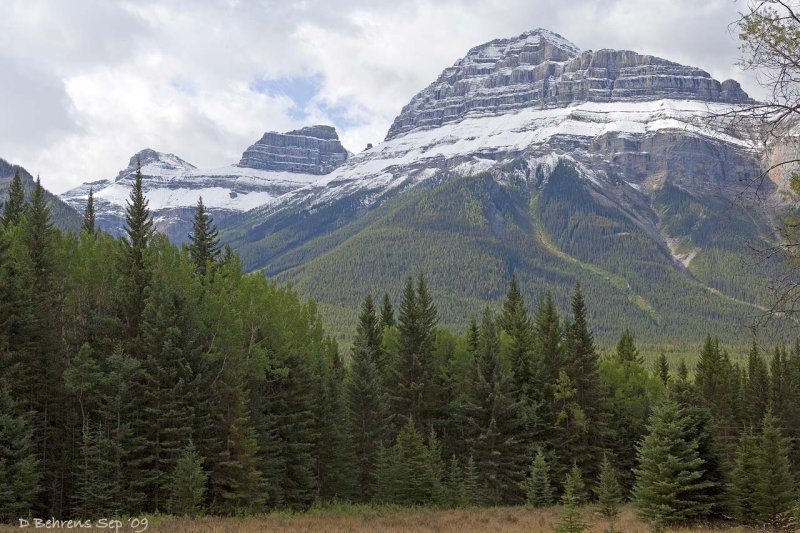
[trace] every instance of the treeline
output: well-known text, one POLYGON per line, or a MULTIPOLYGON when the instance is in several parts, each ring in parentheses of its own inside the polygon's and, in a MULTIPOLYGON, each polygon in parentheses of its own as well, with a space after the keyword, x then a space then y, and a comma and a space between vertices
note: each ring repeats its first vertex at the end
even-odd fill
POLYGON ((487 310, 460 335, 438 326, 438 310, 423 276, 408 279, 396 307, 390 296, 363 299, 351 356, 343 362, 335 342, 324 334, 313 303, 302 303, 293 292, 269 284, 261 274, 242 275, 237 255, 221 248, 212 222, 199 202, 189 244, 179 249, 154 232, 138 173, 128 204, 126 236, 117 240, 95 230, 91 195, 80 236, 54 230, 38 185, 30 205, 14 190, 3 208, 0 265, 0 520, 11 521, 28 515, 89 518, 146 512, 244 514, 273 509, 306 509, 316 502, 346 501, 440 506, 565 504, 563 529, 581 531, 577 506, 593 500, 610 519, 629 498, 653 526, 722 518, 781 527, 790 523, 797 493, 796 475, 800 472, 800 346, 777 349, 768 364, 754 345, 745 368, 735 364, 715 339, 708 337, 693 376, 682 363, 674 369, 663 355, 654 369, 645 368, 631 333, 624 330, 614 355, 599 356, 580 286, 575 287, 569 316, 561 316, 549 294, 545 293, 531 314, 513 277, 500 310, 487 310))

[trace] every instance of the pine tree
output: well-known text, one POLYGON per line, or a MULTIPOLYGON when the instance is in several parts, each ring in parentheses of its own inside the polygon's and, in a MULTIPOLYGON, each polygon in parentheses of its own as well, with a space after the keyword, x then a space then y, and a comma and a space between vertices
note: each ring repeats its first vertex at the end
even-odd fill
POLYGON ((647 435, 639 447, 639 466, 636 472, 637 481, 634 490, 634 503, 641 517, 657 527, 689 521, 706 515, 712 506, 706 501, 704 493, 711 483, 703 480, 704 474, 703 461, 698 452, 698 442, 688 436, 690 430, 688 421, 683 415, 680 407, 670 394, 657 406, 652 416, 647 435))
POLYGON ((189 243, 188 247, 189 253, 195 268, 195 273, 201 278, 205 278, 209 272, 211 267, 218 262, 220 255, 220 246, 217 227, 214 224, 212 219, 207 213, 201 197, 199 197, 195 213, 192 223, 192 233, 189 234, 189 243))
POLYGON ((106 435, 106 428, 99 424, 86 423, 83 428, 80 455, 77 465, 77 477, 75 490, 74 515, 84 519, 95 519, 101 517, 119 516, 123 510, 124 502, 122 483, 118 458, 121 452, 117 443, 106 435))
POLYGON ((580 470, 575 463, 572 468, 565 479, 563 492, 561 500, 563 507, 563 513, 560 521, 556 529, 556 533, 581 533, 588 529, 588 525, 582 521, 579 507, 585 503, 584 486, 580 470))
POLYGON ((182 454, 185 443, 190 439, 194 425, 195 406, 190 402, 195 385, 195 370, 191 362, 195 357, 196 346, 192 334, 194 326, 187 318, 187 305, 182 296, 167 286, 160 274, 154 280, 141 321, 142 347, 146 355, 138 379, 141 407, 141 412, 136 425, 137 434, 146 437, 146 444, 139 459, 140 473, 135 481, 147 496, 149 505, 156 512, 164 510, 169 489, 169 476, 182 454))
POLYGON ((25 204, 24 191, 20 175, 19 167, 16 167, 15 173, 8 190, 8 198, 3 205, 3 212, 2 221, 7 226, 19 223, 25 210, 25 204))
POLYGON ((521 485, 526 495, 526 501, 529 506, 536 507, 543 507, 552 505, 553 501, 553 489, 550 483, 550 470, 543 449, 539 447, 530 467, 528 476, 521 485))
POLYGON ((596 491, 598 510, 600 514, 611 522, 609 533, 615 530, 614 524, 619 513, 619 508, 623 501, 622 489, 618 481, 618 475, 617 471, 608 459, 608 455, 604 453, 603 462, 602 460, 596 491))
POLYGON ((681 359, 679 363, 677 374, 680 381, 687 381, 688 379, 688 368, 683 359, 681 359))
POLYGON ((522 495, 518 485, 522 480, 524 466, 527 460, 525 444, 520 438, 520 430, 525 427, 520 403, 513 396, 508 374, 501 364, 499 339, 490 311, 486 308, 481 326, 479 346, 473 362, 473 377, 472 384, 462 402, 459 416, 465 429, 465 442, 471 455, 474 459, 488 498, 493 503, 505 502, 510 503, 521 501, 522 495))
POLYGON ((477 468, 474 459, 470 456, 467 460, 464 467, 462 488, 461 495, 463 506, 473 506, 480 505, 485 502, 486 498, 482 488, 477 468))
POLYGON ((733 469, 731 474, 730 497, 732 513, 737 522, 745 524, 752 524, 757 516, 753 507, 758 489, 758 438, 748 429, 739 438, 736 450, 733 469))
POLYGON ((731 394, 730 390, 732 370, 730 362, 719 346, 719 340, 710 336, 707 336, 696 367, 695 378, 695 386, 716 419, 727 423, 731 422, 732 415, 729 401, 731 394))
POLYGON ((434 422, 433 418, 435 393, 434 388, 434 363, 432 354, 437 314, 428 292, 424 277, 420 274, 416 289, 411 278, 407 280, 399 310, 398 324, 399 348, 394 370, 394 391, 390 391, 392 413, 395 417, 395 428, 400 427, 406 418, 412 419, 418 428, 429 428, 434 422))
POLYGON ((394 327, 396 324, 393 307, 392 308, 391 300, 387 292, 383 296, 380 320, 380 325, 381 329, 390 326, 394 327))
POLYGON ((756 490, 752 503, 753 513, 757 521, 772 528, 785 528, 791 523, 791 515, 797 494, 795 482, 791 475, 788 457, 788 441, 782 435, 775 418, 768 412, 764 418, 756 456, 756 490))
POLYGON ((619 361, 631 362, 639 364, 642 364, 643 361, 635 344, 634 338, 627 327, 622 334, 616 348, 616 356, 619 361))
POLYGON ((353 433, 349 424, 349 413, 345 387, 346 387, 345 371, 337 347, 333 344, 327 357, 320 357, 319 364, 321 369, 318 386, 316 410, 318 436, 315 453, 318 494, 317 499, 322 502, 354 498, 356 476, 353 467, 355 463, 353 448, 353 433))
POLYGON ((685 440, 697 443, 697 454, 703 462, 702 466, 703 472, 700 481, 706 485, 704 489, 697 494, 697 501, 706 505, 707 509, 706 516, 711 517, 722 518, 725 514, 725 476, 723 457, 716 436, 716 422, 709 408, 705 406, 697 390, 686 381, 674 383, 670 392, 680 409, 685 431, 685 440))
POLYGON ((503 306, 502 312, 497 321, 498 327, 506 332, 510 340, 508 351, 508 358, 510 362, 510 380, 514 395, 523 410, 522 414, 525 419, 526 432, 532 432, 537 421, 537 412, 544 401, 543 392, 546 378, 544 365, 542 359, 534 357, 533 326, 517 283, 516 277, 512 276, 503 306))
POLYGON ((744 416, 746 423, 752 427, 760 426, 769 405, 770 388, 769 385, 769 373, 766 363, 761 355, 757 344, 754 342, 748 356, 747 370, 746 379, 743 392, 744 416))
POLYGON ((537 308, 534 319, 534 353, 536 358, 541 360, 545 370, 545 382, 552 385, 557 379, 563 363, 563 338, 564 334, 560 319, 550 293, 546 293, 542 298, 537 308))
POLYGON ((82 231, 90 236, 94 236, 96 231, 95 224, 95 217, 93 193, 92 187, 90 189, 88 195, 82 223, 82 231))
POLYGON ((251 421, 247 392, 244 386, 246 379, 244 372, 236 360, 232 359, 219 369, 219 379, 215 380, 212 390, 212 411, 214 415, 214 434, 219 437, 214 441, 213 454, 209 459, 210 468, 209 477, 209 497, 211 513, 226 515, 248 513, 256 513, 262 511, 267 497, 267 483, 259 469, 257 457, 258 451, 257 436, 251 421))
POLYGON ((572 298, 572 309, 573 319, 566 329, 564 369, 574 388, 573 412, 579 413, 584 421, 580 424, 563 424, 557 437, 557 447, 562 457, 562 467, 568 462, 576 462, 584 475, 590 478, 595 478, 599 468, 601 444, 605 437, 606 428, 600 410, 599 357, 596 350, 593 336, 588 327, 588 312, 578 283, 572 298))
POLYGON ((368 295, 363 302, 352 353, 351 372, 347 382, 347 398, 349 431, 353 445, 355 465, 357 472, 357 500, 367 502, 373 497, 375 489, 375 470, 379 445, 386 437, 386 414, 380 376, 376 366, 381 348, 379 327, 373 304, 372 297, 368 295))
POLYGON ((148 260, 148 249, 154 232, 153 224, 148 207, 148 202, 143 193, 142 184, 141 164, 138 160, 134 183, 126 205, 126 225, 125 232, 126 238, 122 239, 122 251, 120 256, 119 265, 124 285, 123 295, 121 304, 123 320, 127 329, 127 346, 131 354, 140 354, 139 342, 141 317, 145 306, 146 291, 151 279, 151 267, 148 260))
POLYGON ((191 440, 188 445, 176 463, 170 479, 168 509, 173 515, 194 517, 202 513, 202 506, 208 477, 203 468, 203 460, 199 455, 191 440))
POLYGON ((669 381, 669 364, 666 355, 662 350, 657 361, 656 370, 659 377, 664 385, 667 385, 669 381))
POLYGON ((435 457, 424 443, 412 420, 408 419, 406 424, 398 435, 393 451, 393 469, 394 479, 391 484, 391 502, 402 505, 418 505, 438 503, 438 497, 441 493, 440 482, 441 469, 440 459, 435 457))
POLYGON ((48 383, 47 387, 33 385, 28 393, 29 407, 36 414, 32 419, 35 451, 42 465, 43 485, 48 488, 41 502, 41 510, 51 515, 60 514, 66 503, 64 499, 65 493, 62 483, 66 477, 64 456, 66 443, 63 423, 66 418, 63 382, 65 355, 58 305, 61 298, 56 280, 58 276, 55 254, 56 244, 56 231, 53 226, 41 183, 37 177, 29 206, 23 219, 23 236, 28 255, 29 273, 28 283, 29 317, 26 357, 30 376, 38 383, 48 383))
POLYGON ((32 440, 33 436, 25 416, 12 399, 8 386, 4 380, 0 380, 0 481, 0 523, 8 523, 32 514, 34 501, 41 489, 39 484, 41 477, 38 461, 33 453, 32 440))

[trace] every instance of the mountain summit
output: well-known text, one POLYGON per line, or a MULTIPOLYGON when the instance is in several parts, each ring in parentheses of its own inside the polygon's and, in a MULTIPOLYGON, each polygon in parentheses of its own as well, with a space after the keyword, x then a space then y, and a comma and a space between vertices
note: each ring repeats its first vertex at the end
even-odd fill
POLYGON ((656 57, 625 50, 580 51, 576 46, 559 35, 548 30, 536 29, 511 39, 497 39, 471 49, 466 56, 442 72, 435 82, 415 96, 394 121, 385 139, 390 140, 415 129, 436 127, 470 117, 502 114, 512 110, 533 107, 543 108, 569 105, 574 103, 649 100, 665 98, 733 103, 750 102, 749 98, 737 82, 730 80, 720 83, 703 70, 678 64, 656 57))
POLYGON ((474 47, 406 105, 394 121, 384 142, 353 156, 331 172, 231 221, 222 235, 239 251, 246 269, 261 269, 312 297, 335 318, 351 311, 368 291, 387 286, 399 293, 404 276, 420 270, 428 273, 433 290, 443 299, 442 317, 445 324, 502 298, 510 274, 515 273, 533 302, 540 290, 548 290, 566 307, 571 288, 578 280, 603 315, 592 317, 602 339, 617 336, 622 323, 650 338, 700 338, 713 321, 712 330, 740 335, 742 317, 752 315, 764 301, 757 277, 740 267, 754 241, 770 239, 768 214, 732 205, 730 201, 760 170, 759 143, 746 128, 733 128, 714 117, 752 102, 736 81, 716 81, 704 70, 628 50, 582 51, 560 35, 541 29, 474 47))

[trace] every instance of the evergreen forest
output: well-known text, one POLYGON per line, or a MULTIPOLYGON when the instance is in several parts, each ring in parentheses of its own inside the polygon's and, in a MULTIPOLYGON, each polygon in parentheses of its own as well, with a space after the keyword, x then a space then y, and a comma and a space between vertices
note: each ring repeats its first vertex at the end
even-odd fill
POLYGON ((188 243, 179 248, 154 229, 139 175, 128 199, 125 236, 114 238, 96 229, 91 195, 79 232, 55 228, 42 186, 37 182, 28 201, 19 174, 12 181, 0 224, 0 524, 32 517, 87 519, 148 514, 241 516, 277 510, 299 511, 336 502, 448 508, 509 505, 540 507, 562 505, 561 531, 584 531, 578 508, 589 504, 612 520, 628 502, 653 529, 713 520, 782 530, 796 524, 800 473, 800 345, 754 345, 744 357, 728 352, 717 332, 710 331, 692 367, 663 355, 652 365, 640 355, 636 333, 620 324, 616 349, 601 355, 580 285, 574 286, 568 310, 561 309, 547 292, 530 302, 513 275, 501 305, 461 319, 468 325, 462 332, 444 328, 424 273, 409 271, 398 282, 404 289, 394 296, 378 285, 362 297, 352 347, 345 352, 323 328, 318 307, 260 273, 243 274, 238 254, 221 245, 216 226, 199 201, 188 243))

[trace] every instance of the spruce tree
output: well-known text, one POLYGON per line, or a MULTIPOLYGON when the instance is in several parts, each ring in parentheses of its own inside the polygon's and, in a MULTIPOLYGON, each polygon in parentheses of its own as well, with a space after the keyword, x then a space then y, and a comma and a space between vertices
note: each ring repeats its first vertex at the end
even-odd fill
POLYGON ((393 449, 394 479, 391 484, 391 502, 403 505, 420 505, 438 503, 438 498, 440 494, 441 470, 440 458, 436 458, 424 443, 412 420, 408 419, 405 425, 398 435, 393 449))
POLYGON ((59 276, 55 255, 57 233, 53 226, 41 183, 37 178, 28 209, 23 220, 24 242, 27 249, 29 266, 28 293, 30 311, 26 354, 29 373, 38 383, 47 383, 48 387, 32 386, 29 395, 29 408, 37 414, 31 419, 33 426, 35 451, 42 465, 43 483, 48 489, 41 502, 41 510, 51 515, 60 514, 66 504, 65 491, 61 484, 66 476, 64 455, 66 451, 65 427, 63 423, 66 418, 63 381, 65 350, 59 316, 60 286, 56 281, 59 276))
POLYGON ((151 268, 148 258, 148 250, 154 231, 147 200, 143 192, 142 183, 141 165, 138 160, 133 187, 126 204, 126 221, 125 236, 122 240, 122 249, 119 261, 119 266, 124 285, 121 304, 122 317, 127 330, 126 335, 127 346, 131 354, 141 354, 139 343, 141 317, 145 306, 146 291, 151 279, 151 268))
POLYGON ((461 404, 460 417, 465 433, 465 441, 468 451, 474 459, 490 503, 515 503, 521 501, 523 496, 519 488, 527 456, 525 443, 520 437, 520 431, 525 427, 521 404, 514 398, 508 374, 500 359, 500 344, 495 324, 487 307, 481 326, 479 346, 473 362, 472 383, 461 404))
POLYGON ((90 189, 88 195, 81 228, 83 232, 90 236, 94 236, 96 231, 95 224, 95 215, 93 193, 92 187, 90 189))
POLYGON ((677 373, 679 380, 684 381, 688 381, 688 368, 683 359, 681 359, 678 368, 677 373))
POLYGON ((202 508, 208 476, 203 469, 203 461, 191 441, 176 463, 170 479, 168 508, 170 513, 174 515, 194 517, 202 513, 202 508))
POLYGON ((618 473, 609 460, 607 454, 604 454, 600 469, 599 477, 595 491, 597 498, 597 505, 599 513, 611 522, 609 532, 612 533, 615 529, 614 524, 619 513, 620 507, 623 501, 623 496, 622 489, 618 480, 618 473))
POLYGON ((735 452, 734 465, 730 479, 729 493, 732 513, 737 522, 744 524, 753 524, 756 518, 754 507, 755 497, 758 491, 758 439, 749 429, 740 435, 735 452))
POLYGON ((526 495, 526 501, 529 506, 536 507, 545 507, 553 504, 553 489, 550 482, 550 469, 543 449, 539 447, 530 467, 528 476, 521 485, 526 495))
POLYGON ((510 362, 510 379, 512 388, 517 401, 521 404, 527 432, 532 432, 537 421, 537 412, 544 401, 543 391, 546 380, 544 365, 542 359, 534 357, 533 325, 529 316, 515 276, 512 276, 502 310, 497 322, 499 328, 506 332, 510 340, 508 351, 508 358, 510 362))
POLYGON ((212 454, 208 461, 210 465, 209 480, 209 499, 211 513, 225 515, 262 512, 267 498, 267 482, 259 468, 257 435, 252 425, 247 392, 244 385, 246 377, 243 369, 236 359, 232 358, 227 364, 218 369, 220 377, 213 383, 211 392, 214 417, 213 433, 219 437, 214 442, 212 454))
POLYGON ((588 311, 578 283, 572 298, 572 321, 566 329, 564 369, 574 388, 574 403, 584 420, 583 424, 567 424, 562 426, 557 438, 558 449, 562 456, 562 464, 569 462, 576 462, 584 475, 590 478, 595 478, 599 468, 601 443, 606 437, 606 430, 600 407, 599 358, 588 323, 588 311))
POLYGON ((41 478, 40 466, 33 452, 32 440, 33 435, 25 416, 10 395, 9 386, 0 378, 0 481, 0 523, 8 523, 31 515, 35 499, 41 490, 40 482, 41 478))
POLYGON ((357 501, 365 502, 371 500, 375 491, 376 464, 379 444, 386 438, 386 412, 380 376, 377 369, 377 363, 381 349, 379 326, 371 296, 368 295, 363 302, 352 353, 351 371, 347 383, 347 398, 349 431, 354 451, 354 466, 357 472, 357 501))
POLYGON ((8 190, 8 197, 6 201, 3 205, 3 210, 2 221, 6 226, 18 224, 25 210, 25 204, 24 191, 20 175, 19 167, 17 167, 8 190))
POLYGON ((761 425, 764 416, 769 406, 770 389, 769 384, 769 372, 766 363, 761 355, 757 344, 754 341, 748 356, 747 370, 743 393, 744 417, 747 424, 752 427, 756 427, 761 425))
POLYGON ((791 522, 791 515, 797 495, 796 484, 791 474, 788 456, 788 440, 781 435, 781 431, 777 425, 777 420, 768 412, 764 418, 756 456, 756 490, 752 501, 753 514, 760 523, 772 528, 786 528, 791 522))
POLYGON ((696 367, 695 378, 695 386, 716 419, 721 422, 727 424, 732 422, 732 414, 730 405, 732 368, 727 357, 720 348, 718 339, 708 335, 705 341, 696 367))
POLYGON ((580 470, 575 463, 566 477, 561 500, 563 507, 563 513, 560 521, 556 528, 556 533, 581 533, 589 528, 588 524, 584 523, 581 518, 580 507, 585 503, 584 486, 580 470))
POLYGON ((205 278, 209 272, 211 267, 218 262, 220 255, 220 246, 217 227, 214 224, 212 218, 207 213, 201 197, 199 197, 192 223, 192 231, 189 235, 189 243, 188 247, 189 253, 195 268, 195 273, 201 278, 205 278))
POLYGON ((634 338, 627 327, 623 332, 617 345, 616 352, 616 356, 619 361, 641 364, 643 361, 635 344, 634 338))
POLYGON ((667 385, 669 381, 669 364, 665 353, 662 351, 659 356, 656 366, 656 371, 663 384, 667 385))
POLYGON ((704 462, 698 451, 698 442, 689 436, 689 423, 675 399, 670 394, 655 409, 648 427, 648 433, 639 447, 639 466, 636 470, 637 481, 634 490, 633 501, 641 517, 656 527, 690 521, 707 515, 712 507, 706 500, 704 493, 712 483, 704 480, 704 462))
POLYGON ((124 511, 123 482, 120 475, 119 457, 122 451, 117 443, 106 435, 106 428, 99 424, 88 423, 83 427, 80 454, 76 467, 75 498, 73 511, 75 515, 83 519, 118 516, 124 511))
POLYGON ((427 289, 424 277, 420 274, 416 288, 411 278, 408 278, 400 304, 398 322, 398 337, 399 347, 394 370, 394 390, 390 391, 392 413, 395 418, 395 428, 399 429, 407 418, 412 419, 418 428, 429 428, 434 422, 434 375, 433 346, 437 314, 427 289))
POLYGON ((563 341, 564 333, 558 313, 550 293, 546 293, 541 299, 537 308, 534 319, 534 357, 542 362, 545 372, 545 381, 549 384, 554 384, 563 365, 563 341))
POLYGON ((389 295, 386 292, 383 296, 380 320, 380 325, 381 329, 390 326, 394 327, 396 324, 394 312, 389 295))

